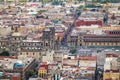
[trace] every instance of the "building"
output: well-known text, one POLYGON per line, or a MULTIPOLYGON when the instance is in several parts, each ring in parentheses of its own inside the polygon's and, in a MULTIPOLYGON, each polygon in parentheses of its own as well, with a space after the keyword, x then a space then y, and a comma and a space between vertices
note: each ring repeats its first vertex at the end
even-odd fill
POLYGON ((47 50, 49 51, 45 52, 47 53, 42 56, 42 62, 51 62, 55 59, 53 59, 54 55, 53 57, 54 53, 53 49, 52 51, 51 51, 47 50))
POLYGON ((48 65, 49 74, 50 73, 52 73, 50 74, 55 73, 53 72, 57 70, 59 66, 58 67, 58 62, 54 61, 52 63, 51 61, 48 65))
POLYGON ((97 62, 97 58, 92 56, 86 57, 85 55, 84 57, 80 57, 80 60, 78 64, 79 64, 80 69, 81 73, 81 77, 83 77, 80 79, 88 79, 95 80, 95 75, 96 69, 97 65, 96 67, 97 62))
POLYGON ((58 50, 56 51, 55 52, 54 57, 54 61, 61 62, 63 61, 64 54, 63 51, 58 50))
POLYGON ((71 46, 75 47, 76 46, 120 46, 120 39, 119 41, 120 37, 119 30, 116 30, 112 31, 103 31, 99 33, 93 32, 90 31, 90 33, 86 31, 82 31, 78 33, 77 32, 72 34, 72 33, 70 34, 72 35, 68 36, 68 45, 71 46))
POLYGON ((55 38, 54 39, 55 35, 55 29, 53 25, 49 25, 51 26, 46 26, 45 30, 43 30, 43 35, 44 47, 47 48, 54 48, 54 44, 55 38))
POLYGON ((47 71, 44 67, 40 67, 39 70, 39 77, 43 78, 44 79, 45 79, 47 75, 47 71))
MULTIPOLYGON (((116 33, 117 31, 111 31, 111 32, 114 32, 112 35, 111 33, 109 35, 102 36, 102 35, 86 35, 83 37, 84 38, 83 40, 86 43, 82 45, 86 45, 86 46, 119 46, 120 45, 119 39, 120 39, 119 33, 116 33), (115 34, 114 34, 115 33, 115 34)), ((109 32, 109 31, 108 31, 109 32)))
POLYGON ((50 48, 54 49, 54 34, 45 35, 46 33, 45 31, 44 38, 46 35, 46 38, 48 38, 47 36, 51 35, 53 37, 49 37, 49 39, 42 39, 44 40, 40 39, 37 39, 29 38, 29 36, 25 36, 24 34, 24 36, 19 32, 15 32, 10 35, 5 37, 1 37, 0 40, 0 47, 1 45, 0 50, 0 52, 7 51, 10 53, 10 56, 17 56, 19 55, 30 56, 34 57, 38 60, 41 58, 42 52, 44 49, 50 48), (47 42, 45 45, 45 41, 47 42))
POLYGON ((21 74, 19 73, 7 73, 7 75, 2 76, 4 75, 0 76, 0 79, 2 80, 12 80, 10 79, 15 80, 21 80, 21 74))
POLYGON ((91 20, 87 21, 86 19, 86 21, 82 20, 78 20, 75 22, 75 26, 82 26, 86 25, 87 26, 94 25, 98 25, 102 26, 103 25, 102 20, 93 21, 91 20))
POLYGON ((70 66, 72 67, 73 65, 73 67, 78 66, 78 58, 74 56, 70 56, 64 55, 63 62, 63 67, 70 66))
POLYGON ((43 42, 39 40, 22 40, 19 45, 20 46, 20 50, 17 52, 19 56, 20 55, 27 56, 31 56, 37 59, 38 60, 41 58, 43 46, 43 42))
POLYGON ((47 62, 42 62, 38 70, 38 78, 41 79, 47 79, 48 73, 48 66, 47 62))
POLYGON ((0 65, 1 67, 0 72, 2 73, 6 73, 1 76, 7 76, 5 77, 12 75, 11 78, 19 78, 15 80, 24 80, 28 78, 28 72, 32 69, 33 69, 35 62, 35 58, 30 57, 20 56, 16 57, 15 56, 11 57, 0 57, 0 63, 1 61, 0 65))
POLYGON ((104 67, 103 80, 108 80, 108 79, 112 80, 110 79, 115 80, 119 80, 120 78, 119 67, 117 62, 118 56, 119 55, 113 54, 106 54, 105 62, 104 67))
POLYGON ((74 24, 76 27, 79 26, 85 26, 96 25, 103 26, 103 13, 101 12, 96 12, 88 11, 84 11, 86 12, 82 12, 80 17, 76 20, 74 24))

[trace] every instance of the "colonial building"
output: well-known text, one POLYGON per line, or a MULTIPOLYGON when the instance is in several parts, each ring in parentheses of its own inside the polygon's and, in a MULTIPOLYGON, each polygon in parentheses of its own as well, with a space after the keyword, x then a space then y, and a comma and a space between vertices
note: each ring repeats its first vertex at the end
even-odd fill
POLYGON ((43 31, 43 35, 44 47, 47 48, 54 48, 54 43, 55 39, 54 41, 55 37, 54 39, 55 34, 55 30, 54 26, 46 26, 45 30, 43 31))
POLYGON ((19 45, 22 40, 26 38, 19 33, 20 32, 16 32, 8 36, 4 37, 1 38, 0 43, 1 48, 0 49, 1 52, 7 50, 5 51, 9 51, 11 56, 16 56, 18 51, 20 50, 20 45, 19 45))
POLYGON ((3 37, 1 37, 0 42, 0 47, 1 45, 0 49, 1 53, 3 51, 9 51, 10 55, 13 56, 22 55, 26 56, 30 56, 35 57, 38 61, 41 57, 42 50, 51 48, 52 49, 56 48, 54 47, 55 43, 54 45, 55 39, 54 41, 55 31, 54 26, 48 26, 43 30, 42 35, 40 38, 38 35, 36 39, 34 39, 34 37, 30 35, 30 38, 29 35, 21 35, 23 34, 17 31, 19 30, 15 27, 13 27, 12 31, 13 31, 10 35, 3 37))
POLYGON ((20 45, 20 50, 18 51, 18 55, 29 56, 31 56, 37 59, 38 61, 40 59, 42 52, 43 46, 43 42, 38 40, 24 40, 20 42, 19 47, 20 45))
POLYGON ((71 46, 75 47, 76 46, 120 46, 120 32, 116 30, 117 31, 106 31, 105 34, 100 35, 92 34, 85 34, 87 33, 82 34, 80 33, 76 35, 72 35, 68 36, 68 45, 71 46))

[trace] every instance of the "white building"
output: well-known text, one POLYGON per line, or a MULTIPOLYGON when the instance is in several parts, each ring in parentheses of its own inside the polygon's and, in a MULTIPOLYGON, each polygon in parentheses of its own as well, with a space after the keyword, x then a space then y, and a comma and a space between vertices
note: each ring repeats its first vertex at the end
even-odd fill
POLYGON ((45 62, 52 62, 53 61, 53 57, 54 51, 52 50, 53 51, 48 50, 45 55, 42 56, 42 61, 45 62))

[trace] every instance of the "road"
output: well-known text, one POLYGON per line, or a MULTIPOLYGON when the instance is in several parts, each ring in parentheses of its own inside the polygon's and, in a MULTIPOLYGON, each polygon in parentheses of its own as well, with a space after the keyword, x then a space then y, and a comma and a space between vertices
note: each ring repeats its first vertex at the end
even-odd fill
POLYGON ((67 46, 67 37, 69 33, 70 35, 70 33, 74 27, 75 21, 78 19, 79 15, 77 15, 77 12, 75 8, 74 9, 74 17, 73 15, 74 19, 73 23, 70 24, 69 27, 66 32, 64 37, 62 41, 62 46, 67 46))

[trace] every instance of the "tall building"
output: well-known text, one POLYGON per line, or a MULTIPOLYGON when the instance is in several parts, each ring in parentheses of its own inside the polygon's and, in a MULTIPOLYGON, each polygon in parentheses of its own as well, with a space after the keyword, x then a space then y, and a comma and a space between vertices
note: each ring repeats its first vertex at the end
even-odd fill
POLYGON ((55 33, 55 31, 54 26, 46 26, 45 30, 43 31, 43 35, 44 47, 49 48, 54 48, 54 43, 55 39, 54 41, 55 33))

